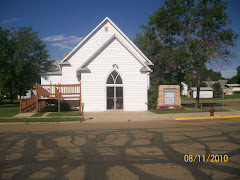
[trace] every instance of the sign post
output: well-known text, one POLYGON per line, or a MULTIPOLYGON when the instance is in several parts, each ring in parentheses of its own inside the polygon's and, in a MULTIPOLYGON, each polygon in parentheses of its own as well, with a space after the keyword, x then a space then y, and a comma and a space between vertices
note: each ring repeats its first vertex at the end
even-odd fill
POLYGON ((222 90, 222 109, 224 109, 224 88, 227 82, 227 80, 218 80, 221 86, 222 90))
POLYGON ((82 107, 82 120, 84 120, 84 103, 82 101, 81 105, 82 105, 81 109, 82 107))

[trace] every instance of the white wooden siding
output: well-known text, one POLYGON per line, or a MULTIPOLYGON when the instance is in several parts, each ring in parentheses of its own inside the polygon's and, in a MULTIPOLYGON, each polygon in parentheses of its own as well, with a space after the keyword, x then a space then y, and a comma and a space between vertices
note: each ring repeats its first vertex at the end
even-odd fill
POLYGON ((120 74, 123 80, 124 108, 125 111, 143 111, 147 110, 147 73, 142 73, 138 70, 143 66, 115 39, 111 44, 90 63, 88 67, 92 73, 82 73, 81 77, 82 83, 82 100, 85 105, 85 111, 106 111, 106 79, 109 74, 113 69, 113 64, 117 64, 119 68, 117 70, 120 74))
POLYGON ((185 96, 188 95, 188 85, 183 82, 181 82, 182 86, 182 90, 181 95, 185 96))
POLYGON ((143 62, 145 62, 145 60, 132 46, 120 33, 117 29, 116 29, 107 21, 97 30, 87 41, 87 42, 82 45, 79 50, 74 53, 72 57, 69 60, 70 65, 71 63, 71 67, 67 66, 62 66, 63 83, 67 84, 68 83, 76 83, 77 79, 73 78, 73 76, 76 77, 76 70, 88 59, 107 41, 115 34, 123 41, 123 43, 127 45, 139 59, 143 62), (108 31, 104 31, 106 26, 108 27, 108 31))
MULTIPOLYGON (((213 96, 213 91, 200 91, 199 97, 202 98, 212 98, 213 96)), ((197 91, 193 91, 193 98, 196 98, 197 94, 197 91)))

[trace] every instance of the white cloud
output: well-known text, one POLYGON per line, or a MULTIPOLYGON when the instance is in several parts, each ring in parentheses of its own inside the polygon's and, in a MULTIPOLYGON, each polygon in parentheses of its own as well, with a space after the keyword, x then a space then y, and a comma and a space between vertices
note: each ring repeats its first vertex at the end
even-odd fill
POLYGON ((67 38, 67 43, 72 43, 73 44, 78 43, 83 40, 84 37, 70 36, 67 38))
POLYGON ((60 41, 66 39, 63 35, 58 35, 54 36, 50 36, 42 39, 44 40, 42 41, 60 41))
POLYGON ((2 24, 6 24, 12 22, 17 21, 17 18, 10 18, 12 19, 8 19, 1 22, 2 24))
POLYGON ((52 46, 61 47, 59 48, 66 49, 71 49, 69 50, 73 49, 73 47, 66 45, 62 43, 56 43, 52 44, 52 46))
POLYGON ((226 78, 230 78, 236 75, 237 73, 236 69, 231 69, 233 70, 227 69, 229 70, 220 70, 223 77, 226 78))
POLYGON ((82 41, 84 37, 72 36, 65 37, 64 35, 56 35, 54 36, 50 36, 42 39, 43 41, 52 42, 56 42, 50 45, 53 45, 51 46, 60 47, 62 49, 73 49, 75 45, 76 46, 80 41, 82 41))

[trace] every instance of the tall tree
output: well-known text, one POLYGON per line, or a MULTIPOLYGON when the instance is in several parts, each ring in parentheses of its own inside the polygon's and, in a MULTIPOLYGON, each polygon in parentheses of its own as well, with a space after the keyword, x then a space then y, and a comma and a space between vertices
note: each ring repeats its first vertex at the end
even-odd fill
MULTIPOLYGON (((17 29, 12 28, 11 30, 4 30, 0 29, 2 34, 4 32, 10 32, 6 40, 12 46, 5 48, 2 53, 4 55, 0 57, 2 62, 4 62, 3 67, 4 71, 2 71, 1 77, 3 81, 3 85, 6 90, 10 93, 12 98, 13 93, 16 94, 23 95, 38 81, 41 72, 45 71, 50 67, 51 61, 47 60, 49 56, 45 45, 42 40, 38 37, 38 33, 33 31, 32 28, 25 27, 21 27, 17 29)), ((1 39, 1 44, 3 43, 1 39)))
POLYGON ((240 67, 239 65, 236 69, 237 71, 237 75, 235 76, 236 78, 236 83, 240 84, 240 67))
POLYGON ((237 71, 237 75, 232 77, 228 82, 229 83, 236 83, 240 84, 240 67, 239 65, 236 69, 237 71))
POLYGON ((12 46, 11 35, 10 30, 7 29, 3 30, 0 26, 0 102, 1 100, 1 96, 4 88, 4 84, 6 77, 6 73, 9 68, 9 64, 8 62, 12 59, 13 49, 12 51, 12 46))
MULTIPOLYGON (((155 42, 150 47, 157 45, 157 50, 153 51, 155 54, 151 58, 155 59, 156 56, 160 57, 157 61, 169 61, 166 63, 176 62, 176 67, 189 74, 190 78, 196 77, 197 82, 197 95, 195 107, 199 107, 199 98, 200 84, 204 70, 206 67, 206 62, 211 63, 215 62, 219 64, 227 62, 234 57, 231 51, 232 47, 236 46, 235 42, 237 37, 231 28, 227 28, 231 21, 225 11, 227 7, 227 2, 220 0, 201 0, 197 1, 191 0, 166 0, 164 5, 157 10, 153 16, 150 16, 147 26, 141 26, 143 30, 143 34, 137 34, 135 39, 148 39, 149 35, 156 40, 149 41, 148 43, 155 42), (164 53, 166 48, 170 48, 169 52, 171 53, 163 59, 156 53, 164 53)), ((152 50, 145 47, 145 51, 152 50)), ((136 44, 140 44, 139 40, 136 44)), ((151 55, 151 52, 146 53, 151 55)), ((146 42, 142 43, 146 45, 146 42)))

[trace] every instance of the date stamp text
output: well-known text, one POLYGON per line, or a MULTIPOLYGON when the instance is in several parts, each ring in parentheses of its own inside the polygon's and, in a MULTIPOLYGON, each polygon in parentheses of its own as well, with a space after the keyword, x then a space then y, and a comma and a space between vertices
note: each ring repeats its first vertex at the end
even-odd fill
POLYGON ((228 162, 229 158, 228 155, 216 155, 210 154, 206 156, 207 155, 201 155, 198 154, 194 155, 184 155, 184 162, 191 162, 189 163, 196 162, 228 162))

